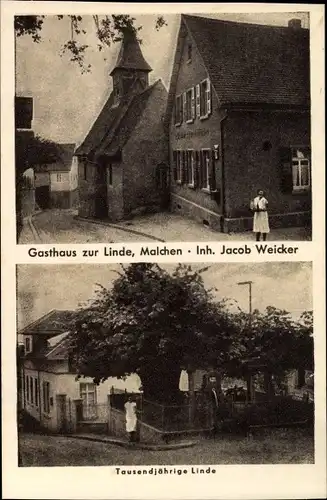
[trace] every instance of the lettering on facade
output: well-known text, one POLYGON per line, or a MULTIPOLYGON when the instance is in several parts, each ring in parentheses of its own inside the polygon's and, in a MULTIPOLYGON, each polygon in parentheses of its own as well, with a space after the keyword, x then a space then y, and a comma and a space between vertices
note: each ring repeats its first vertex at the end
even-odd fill
POLYGON ((177 132, 175 138, 176 136, 176 140, 181 139, 196 137, 201 137, 205 136, 209 134, 209 130, 205 129, 197 129, 197 130, 185 132, 177 132))

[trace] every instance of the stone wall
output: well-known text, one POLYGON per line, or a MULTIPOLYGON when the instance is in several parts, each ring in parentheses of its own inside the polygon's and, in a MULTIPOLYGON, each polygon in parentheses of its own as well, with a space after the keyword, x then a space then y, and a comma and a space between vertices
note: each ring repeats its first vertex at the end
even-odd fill
MULTIPOLYGON (((125 414, 121 411, 111 407, 109 411, 109 432, 112 436, 119 437, 127 439, 126 427, 125 414)), ((155 428, 144 423, 138 420, 138 433, 140 442, 147 443, 162 443, 163 433, 155 428)))

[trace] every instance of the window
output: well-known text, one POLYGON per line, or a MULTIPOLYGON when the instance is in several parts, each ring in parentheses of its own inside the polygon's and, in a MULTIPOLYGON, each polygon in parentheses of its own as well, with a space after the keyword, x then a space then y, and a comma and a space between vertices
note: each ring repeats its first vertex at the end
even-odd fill
POLYGON ((191 123, 194 121, 195 117, 195 96, 194 87, 193 87, 183 94, 183 98, 184 100, 183 104, 184 112, 184 118, 186 122, 187 123, 191 123))
POLYGON ((113 184, 113 170, 111 162, 108 166, 108 183, 111 187, 113 184))
POLYGON ((189 43, 187 49, 187 61, 188 63, 191 62, 192 58, 192 45, 193 44, 189 43))
POLYGON ((96 404, 96 387, 94 383, 81 383, 80 386, 80 397, 83 401, 83 404, 87 405, 87 406, 96 404))
POLYGON ((179 183, 183 182, 182 181, 183 175, 183 156, 182 151, 176 151, 176 163, 175 167, 176 171, 175 180, 179 183))
POLYGON ((48 382, 43 382, 43 411, 46 413, 50 413, 50 383, 48 382))
POLYGON ((183 110, 182 95, 177 95, 175 101, 175 125, 177 126, 181 124, 183 120, 183 110))
POLYGON ((31 352, 31 340, 28 336, 26 339, 25 337, 25 352, 26 354, 30 352, 31 352))
POLYGON ((34 382, 34 401, 36 406, 39 406, 39 402, 38 385, 38 381, 35 377, 34 382))
POLYGON ((31 404, 34 404, 34 386, 33 379, 34 381, 33 377, 31 377, 29 378, 30 384, 30 400, 31 404))
POLYGON ((83 180, 87 180, 87 165, 86 161, 83 161, 81 164, 81 175, 83 180))
POLYGON ((209 182, 210 180, 210 150, 208 149, 203 149, 202 151, 201 149, 200 166, 200 187, 203 189, 209 190, 210 188, 209 182))
POLYGON ((62 179, 62 174, 61 173, 57 173, 57 182, 62 182, 63 178, 62 179))
POLYGON ((30 400, 30 390, 29 381, 29 377, 30 376, 26 375, 25 380, 25 389, 26 399, 28 403, 30 400))
POLYGON ((293 187, 293 191, 308 190, 310 187, 311 182, 310 175, 310 163, 309 154, 306 148, 292 148, 292 171, 293 187))
POLYGON ((206 79, 201 82, 196 88, 197 96, 197 116, 202 119, 207 118, 211 113, 211 87, 210 80, 206 79))
POLYGON ((186 153, 186 169, 187 182, 190 187, 194 187, 195 183, 195 155, 193 150, 187 150, 186 153))

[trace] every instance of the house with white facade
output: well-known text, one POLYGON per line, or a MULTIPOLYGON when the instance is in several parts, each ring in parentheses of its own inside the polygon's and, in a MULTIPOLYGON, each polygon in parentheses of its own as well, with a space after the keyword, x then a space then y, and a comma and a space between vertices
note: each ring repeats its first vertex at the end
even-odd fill
POLYGON ((24 354, 20 363, 20 398, 22 409, 43 427, 53 432, 67 432, 74 429, 77 420, 88 422, 107 422, 108 397, 111 392, 119 392, 138 393, 141 383, 137 375, 128 376, 124 381, 113 377, 98 385, 94 383, 92 378, 78 378, 69 354, 69 335, 70 325, 75 313, 67 310, 52 310, 47 314, 28 325, 18 332, 24 344, 24 354), (79 417, 75 416, 79 411, 79 417))
POLYGON ((75 148, 75 144, 59 144, 58 153, 58 158, 56 162, 48 164, 40 164, 35 167, 35 196, 37 205, 42 209, 51 208, 72 208, 78 205, 78 165, 77 158, 74 154, 75 148))

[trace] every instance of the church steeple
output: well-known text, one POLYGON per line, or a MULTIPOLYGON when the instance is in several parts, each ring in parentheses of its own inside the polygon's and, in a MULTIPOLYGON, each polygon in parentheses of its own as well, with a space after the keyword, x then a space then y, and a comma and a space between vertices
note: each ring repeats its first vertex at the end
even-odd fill
POLYGON ((115 102, 119 102, 119 100, 131 90, 131 86, 134 82, 133 90, 137 89, 141 90, 149 86, 148 74, 153 70, 144 58, 135 32, 126 29, 123 33, 123 37, 116 64, 110 74, 113 79, 113 87, 115 99, 115 102))

